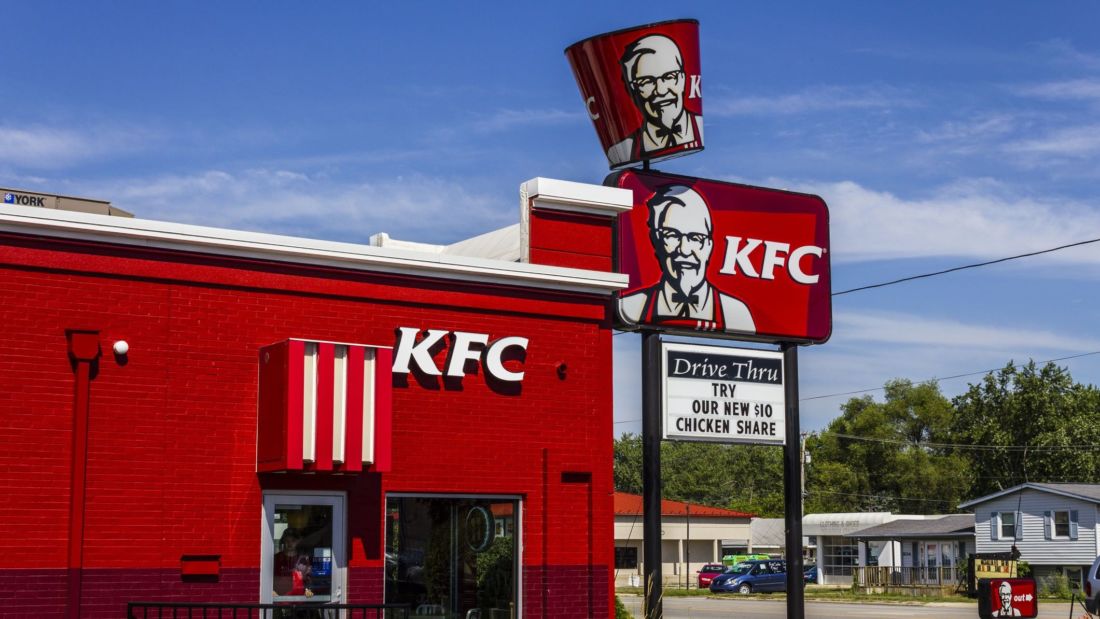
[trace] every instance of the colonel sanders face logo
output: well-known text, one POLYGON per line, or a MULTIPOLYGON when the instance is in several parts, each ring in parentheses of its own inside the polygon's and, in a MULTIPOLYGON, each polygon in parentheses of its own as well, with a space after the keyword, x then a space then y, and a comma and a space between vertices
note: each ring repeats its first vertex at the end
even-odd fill
POLYGON ((667 36, 654 34, 645 36, 628 45, 620 61, 624 84, 643 119, 642 126, 623 141, 612 146, 606 155, 613 164, 652 158, 678 150, 701 147, 702 135, 701 117, 686 110, 684 104, 686 78, 682 56, 677 44, 667 36))
POLYGON ((683 99, 685 82, 682 57, 678 47, 670 38, 660 35, 650 35, 640 39, 627 48, 622 61, 624 79, 636 105, 642 113, 646 123, 669 129, 674 127, 683 114, 683 99))
POLYGON ((712 285, 706 275, 713 248, 712 223, 709 206, 699 193, 684 185, 669 185, 662 188, 648 201, 650 241, 661 270, 660 280, 651 286, 622 298, 621 314, 634 323, 657 324, 707 331, 719 330, 755 333, 755 325, 748 307, 738 299, 712 285))

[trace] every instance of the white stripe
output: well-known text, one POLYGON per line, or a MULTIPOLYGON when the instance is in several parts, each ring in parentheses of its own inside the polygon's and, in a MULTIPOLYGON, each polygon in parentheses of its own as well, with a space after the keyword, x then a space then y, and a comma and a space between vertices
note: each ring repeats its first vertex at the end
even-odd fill
POLYGON ((347 410, 346 396, 347 374, 347 346, 337 345, 334 349, 333 412, 333 435, 332 450, 334 462, 343 463, 345 459, 345 442, 347 410))
POLYGON ((317 393, 318 387, 317 383, 318 343, 308 342, 304 346, 304 354, 303 365, 304 369, 303 394, 304 409, 303 414, 303 435, 302 453, 304 461, 313 462, 315 458, 316 437, 315 437, 317 406, 317 393))
POLYGON ((362 462, 367 463, 374 462, 374 444, 373 437, 375 409, 375 391, 374 387, 375 373, 375 348, 366 347, 364 356, 363 403, 362 434, 362 462))

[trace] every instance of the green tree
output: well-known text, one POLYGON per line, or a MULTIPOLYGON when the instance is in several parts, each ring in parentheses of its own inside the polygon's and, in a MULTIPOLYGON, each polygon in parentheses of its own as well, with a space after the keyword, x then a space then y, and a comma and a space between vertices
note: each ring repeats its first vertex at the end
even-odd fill
POLYGON ((950 401, 943 397, 935 383, 914 384, 906 380, 894 380, 885 384, 885 402, 877 402, 870 396, 854 398, 842 405, 841 415, 832 421, 825 432, 807 439, 807 450, 812 454, 813 462, 807 473, 806 512, 847 511, 885 511, 915 513, 949 513, 965 498, 969 482, 966 457, 929 445, 950 437, 954 412, 950 401))
MULTIPOLYGON (((661 447, 663 498, 739 510, 762 516, 782 516, 783 510, 782 449, 774 446, 736 445, 683 441, 664 441, 661 447)), ((616 490, 638 494, 642 493, 642 462, 641 436, 633 434, 625 434, 614 442, 614 477, 616 490)))
POLYGON ((979 496, 1027 482, 1071 482, 1094 483, 1100 481, 1100 460, 1093 448, 1100 443, 1100 394, 1095 387, 1075 383, 1067 369, 1048 363, 1041 367, 1032 361, 1020 368, 1010 363, 997 372, 989 374, 954 400, 956 414, 952 429, 953 442, 976 447, 965 450, 971 463, 973 483, 970 490, 973 496, 979 496))

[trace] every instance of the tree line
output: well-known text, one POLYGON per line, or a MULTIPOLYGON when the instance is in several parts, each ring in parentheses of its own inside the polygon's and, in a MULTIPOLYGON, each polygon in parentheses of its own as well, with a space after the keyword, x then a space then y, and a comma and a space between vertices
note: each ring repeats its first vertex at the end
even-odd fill
MULTIPOLYGON (((805 513, 883 511, 930 514, 954 513, 961 502, 1027 482, 1074 483, 1100 483, 1100 389, 1074 382, 1068 370, 1050 362, 1040 367, 1033 361, 1023 366, 1009 365, 989 374, 954 399, 945 398, 936 383, 917 383, 899 379, 886 382, 881 402, 869 395, 849 399, 825 430, 808 435, 804 445, 812 460, 805 466, 805 513)), ((783 516, 783 449, 773 446, 664 441, 661 448, 663 497, 670 499, 728 508, 768 517, 783 516)), ((626 433, 614 442, 614 478, 616 490, 641 494, 641 436, 626 433)))

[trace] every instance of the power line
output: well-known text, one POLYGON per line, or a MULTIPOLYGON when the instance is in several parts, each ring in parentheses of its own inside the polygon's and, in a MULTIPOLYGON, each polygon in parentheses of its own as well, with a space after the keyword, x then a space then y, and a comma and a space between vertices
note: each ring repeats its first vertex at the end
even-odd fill
MULTIPOLYGON (((915 381, 914 384, 919 385, 983 374, 987 374, 998 371, 1004 368, 995 368, 985 370, 965 373, 941 377, 930 378, 919 381, 915 381)), ((882 386, 851 391, 820 395, 800 398, 800 402, 805 401, 830 398, 884 390, 886 386, 882 386)), ((1073 359, 1100 354, 1100 351, 1092 351, 1084 353, 1039 361, 1035 363, 1043 364, 1073 359)))
POLYGON ((1100 445, 983 445, 950 443, 914 442, 901 439, 895 439, 858 436, 835 432, 823 431, 822 435, 830 435, 851 440, 907 445, 934 448, 967 449, 985 451, 999 451, 1008 450, 1015 451, 1046 452, 1068 450, 1082 451, 1092 449, 1100 449, 1100 445))
POLYGON ((928 502, 946 504, 955 504, 955 501, 940 499, 918 498, 911 498, 898 496, 866 494, 850 493, 820 490, 807 491, 808 496, 816 494, 824 494, 865 498, 881 499, 893 501, 928 502))
POLYGON ((868 285, 832 293, 833 297, 855 292, 898 284, 919 279, 927 278, 959 271, 991 265, 1013 260, 1044 254, 1093 243, 1100 242, 1100 238, 1096 238, 1042 250, 1010 256, 994 260, 959 266, 943 270, 906 277, 881 283, 868 285))

